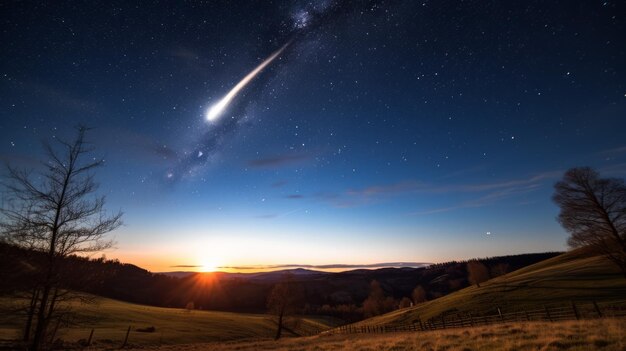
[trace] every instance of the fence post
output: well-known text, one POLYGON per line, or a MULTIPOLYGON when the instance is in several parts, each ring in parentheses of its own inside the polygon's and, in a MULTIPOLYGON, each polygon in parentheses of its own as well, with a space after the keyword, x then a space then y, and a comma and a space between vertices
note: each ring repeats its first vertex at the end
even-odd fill
POLYGON ((127 330, 127 332, 123 343, 121 347, 122 348, 124 348, 127 344, 127 343, 129 337, 130 329, 131 331, 131 326, 129 326, 127 330))
POLYGON ((576 320, 579 320, 580 318, 577 308, 574 301, 572 301, 572 307, 576 320))
POLYGON ((424 331, 424 326, 420 318, 419 320, 420 330, 423 331, 424 331))
POLYGON ((550 322, 554 322, 553 321, 548 308, 545 304, 544 307, 547 317, 548 318, 550 322))
POLYGON ((473 317, 471 313, 468 313, 470 322, 470 324, 473 328, 474 324, 474 320, 473 317))
POLYGON ((94 333, 94 329, 92 328, 88 339, 86 345, 86 346, 90 346, 92 341, 92 338, 94 333))
POLYGON ((597 301, 593 301, 593 304, 596 311, 599 317, 603 317, 603 315, 599 307, 596 302, 597 301))
POLYGON ((523 311, 525 312, 526 320, 529 321, 530 321, 530 317, 528 311, 523 311))

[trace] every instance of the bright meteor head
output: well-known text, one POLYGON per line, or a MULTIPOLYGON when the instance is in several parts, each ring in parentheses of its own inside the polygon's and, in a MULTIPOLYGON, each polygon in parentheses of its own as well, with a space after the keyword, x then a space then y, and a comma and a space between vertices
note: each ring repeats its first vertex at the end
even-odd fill
POLYGON ((229 101, 224 98, 209 108, 206 113, 206 119, 211 122, 216 121, 225 108, 228 102, 229 101))

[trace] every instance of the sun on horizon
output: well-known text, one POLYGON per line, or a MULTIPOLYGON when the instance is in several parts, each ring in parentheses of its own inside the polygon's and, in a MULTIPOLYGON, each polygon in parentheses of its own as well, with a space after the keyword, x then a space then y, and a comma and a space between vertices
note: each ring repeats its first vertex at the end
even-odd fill
POLYGON ((200 272, 204 272, 208 273, 209 272, 213 272, 217 271, 220 266, 220 265, 216 259, 206 259, 200 264, 199 269, 200 272))

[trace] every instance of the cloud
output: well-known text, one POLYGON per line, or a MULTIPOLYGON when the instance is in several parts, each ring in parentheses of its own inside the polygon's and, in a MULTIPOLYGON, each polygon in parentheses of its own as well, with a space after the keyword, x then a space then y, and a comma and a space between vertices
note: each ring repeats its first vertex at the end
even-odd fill
POLYGON ((618 163, 620 164, 616 164, 608 166, 603 167, 598 170, 600 172, 601 176, 607 175, 608 176, 622 176, 626 174, 626 163, 618 163))
POLYGON ((363 268, 367 269, 390 268, 401 268, 405 267, 414 268, 424 267, 432 264, 433 263, 417 262, 382 262, 384 263, 361 264, 328 264, 322 265, 300 264, 290 264, 268 265, 231 266, 226 266, 216 267, 219 269, 248 270, 252 271, 265 270, 278 270, 299 268, 314 269, 354 269, 363 268))
POLYGON ((552 171, 538 174, 529 178, 487 183, 471 184, 462 184, 440 185, 409 180, 390 184, 374 185, 359 189, 350 189, 346 191, 344 195, 355 197, 370 197, 393 196, 414 193, 444 193, 467 192, 467 193, 488 191, 502 189, 506 189, 538 183, 547 179, 556 179, 562 175, 563 171, 552 171))
POLYGON ((248 166, 256 168, 271 168, 280 167, 302 162, 311 159, 311 155, 307 154, 285 154, 283 155, 277 155, 272 157, 250 160, 248 162, 248 166))
POLYGON ((531 184, 523 186, 507 188, 487 193, 487 194, 472 200, 466 201, 456 205, 415 212, 412 214, 419 215, 423 215, 447 212, 450 211, 465 208, 474 208, 487 206, 495 203, 501 200, 526 193, 532 192, 540 187, 540 184, 531 184))
POLYGON ((283 217, 287 216, 300 211, 303 209, 299 208, 293 210, 281 213, 266 214, 262 215, 255 216, 255 218, 266 219, 271 219, 283 217))
POLYGON ((176 268, 199 268, 204 266, 198 265, 173 265, 169 267, 176 268))
POLYGON ((425 190, 428 188, 425 184, 414 181, 405 181, 399 183, 380 185, 375 185, 360 189, 350 189, 346 191, 346 195, 351 196, 371 196, 390 195, 401 194, 425 190))
POLYGON ((618 147, 601 151, 598 153, 599 155, 608 157, 611 156, 615 156, 619 155, 624 154, 626 153, 626 146, 620 146, 622 147, 618 147))
POLYGON ((488 183, 466 184, 441 184, 420 182, 415 180, 410 180, 387 184, 372 185, 363 188, 351 189, 337 193, 318 193, 315 197, 336 207, 343 208, 361 206, 404 196, 413 196, 421 194, 457 194, 462 193, 473 194, 482 194, 475 199, 466 201, 447 207, 414 212, 413 214, 427 214, 450 211, 455 209, 488 206, 501 200, 537 190, 548 180, 558 179, 564 171, 551 171, 536 174, 527 178, 515 179, 488 183))

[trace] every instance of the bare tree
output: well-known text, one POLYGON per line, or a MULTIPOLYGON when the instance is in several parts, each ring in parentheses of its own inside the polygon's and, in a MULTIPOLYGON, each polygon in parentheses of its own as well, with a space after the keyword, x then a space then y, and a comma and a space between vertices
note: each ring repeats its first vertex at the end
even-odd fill
POLYGON ((64 258, 74 254, 87 254, 109 248, 113 242, 105 239, 105 234, 121 226, 122 212, 108 215, 104 209, 105 198, 93 195, 97 188, 92 171, 103 164, 103 160, 87 156, 94 149, 84 139, 87 128, 79 126, 76 137, 72 142, 59 141, 56 148, 49 144, 45 145, 46 159, 43 163, 43 171, 35 173, 8 166, 7 179, 4 183, 9 199, 0 210, 0 235, 3 241, 36 253, 43 258, 42 262, 35 262, 38 274, 30 292, 29 305, 24 334, 25 341, 29 343, 29 350, 36 351, 45 347, 67 315, 67 304, 62 304, 71 296, 71 292, 64 288, 62 269, 64 258), (49 328, 54 320, 55 325, 52 332, 49 328))
POLYGON ((412 299, 414 304, 416 305, 423 302, 427 301, 427 297, 426 292, 422 286, 420 285, 419 285, 413 290, 412 295, 412 299))
POLYGON ((273 316, 277 325, 275 340, 281 339, 283 329, 288 329, 287 324, 297 324, 297 319, 292 318, 298 311, 301 306, 303 299, 303 293, 299 286, 297 286, 293 280, 292 274, 287 273, 280 282, 275 285, 269 294, 267 304, 269 314, 273 316))
POLYGON ((479 288, 481 283, 489 279, 489 271, 485 265, 478 261, 471 261, 467 263, 468 277, 470 284, 476 284, 479 288))
POLYGON ((588 167, 570 169, 564 174, 563 179, 556 184, 553 199, 561 208, 558 219, 561 224, 571 235, 568 241, 569 247, 589 247, 597 253, 602 254, 618 266, 622 273, 626 278, 626 187, 623 179, 613 178, 601 178, 597 172, 588 167))

